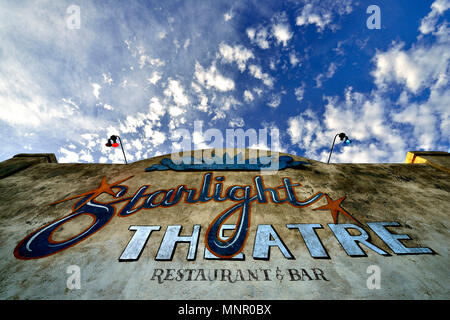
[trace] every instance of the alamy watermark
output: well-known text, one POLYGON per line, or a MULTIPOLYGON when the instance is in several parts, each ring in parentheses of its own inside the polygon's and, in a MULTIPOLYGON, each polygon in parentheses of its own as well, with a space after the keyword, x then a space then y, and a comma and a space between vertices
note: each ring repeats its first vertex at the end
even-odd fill
POLYGON ((366 273, 370 275, 367 279, 366 284, 368 289, 372 290, 375 289, 381 289, 381 271, 379 266, 375 265, 371 265, 367 267, 366 273))
POLYGON ((66 18, 66 24, 67 28, 72 30, 76 29, 80 29, 81 25, 81 11, 79 6, 75 5, 70 5, 66 10, 66 14, 68 15, 66 18))
POLYGON ((366 12, 367 14, 371 14, 366 21, 366 25, 368 29, 372 30, 373 29, 381 29, 381 11, 379 6, 375 5, 371 5, 367 8, 366 12))
POLYGON ((244 131, 242 128, 230 129, 225 129, 225 138, 221 130, 214 128, 210 128, 203 132, 203 121, 194 121, 194 128, 193 132, 186 129, 177 129, 173 131, 172 148, 171 159, 173 163, 188 165, 194 164, 221 165, 257 164, 261 165, 261 173, 266 174, 270 174, 279 170, 279 161, 278 163, 279 152, 272 150, 280 147, 280 134, 277 128, 255 130, 251 128, 244 131), (235 154, 235 149, 248 149, 248 159, 238 151, 235 154))
POLYGON ((75 265, 71 265, 67 267, 66 272, 66 273, 70 275, 67 279, 66 283, 66 287, 70 290, 72 290, 77 289, 77 290, 81 289, 81 270, 79 266, 75 265))

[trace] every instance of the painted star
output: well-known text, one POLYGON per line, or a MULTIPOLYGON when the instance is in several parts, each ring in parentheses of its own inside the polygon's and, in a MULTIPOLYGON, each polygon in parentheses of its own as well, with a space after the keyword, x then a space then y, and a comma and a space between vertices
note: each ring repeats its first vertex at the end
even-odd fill
POLYGON ((317 208, 312 209, 315 210, 330 210, 335 224, 337 223, 338 216, 339 212, 345 215, 353 220, 359 224, 362 225, 360 222, 353 217, 344 209, 339 205, 343 202, 342 201, 346 198, 346 196, 334 201, 326 194, 325 195, 328 203, 327 204, 317 208))
POLYGON ((131 178, 132 176, 129 177, 124 179, 113 183, 109 185, 105 177, 103 177, 100 186, 96 189, 71 197, 51 203, 50 205, 54 205, 59 203, 78 198, 91 194, 91 196, 86 200, 75 208, 73 210, 74 212, 90 201, 94 199, 98 196, 103 193, 106 193, 116 197, 116 193, 111 188, 131 178))

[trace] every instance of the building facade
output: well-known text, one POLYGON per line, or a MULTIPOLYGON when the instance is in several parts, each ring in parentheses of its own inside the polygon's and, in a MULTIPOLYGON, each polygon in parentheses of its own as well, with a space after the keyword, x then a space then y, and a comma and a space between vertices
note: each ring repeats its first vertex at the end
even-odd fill
POLYGON ((1 299, 272 299, 449 299, 449 253, 450 159, 449 153, 409 152, 405 164, 327 164, 287 154, 260 155, 256 150, 199 150, 182 159, 174 155, 161 156, 128 164, 60 164, 53 154, 21 154, 0 163, 0 241, 1 299))

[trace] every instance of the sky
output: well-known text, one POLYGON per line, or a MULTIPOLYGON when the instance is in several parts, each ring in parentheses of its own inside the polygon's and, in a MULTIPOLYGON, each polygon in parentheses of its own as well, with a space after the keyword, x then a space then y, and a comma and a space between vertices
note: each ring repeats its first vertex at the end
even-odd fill
POLYGON ((245 145, 221 144, 229 146, 269 149, 326 162, 334 136, 343 131, 353 142, 346 146, 337 139, 331 162, 344 163, 402 163, 411 150, 450 151, 450 101, 449 78, 450 40, 449 32, 450 0, 423 1, 419 0, 356 1, 352 0, 272 1, 167 0, 163 1, 31 1, 1 0, 0 5, 0 162, 20 153, 54 153, 60 163, 124 163, 122 149, 105 147, 109 135, 121 136, 128 163, 180 150, 217 147, 217 142, 207 132, 220 133, 225 139, 227 132, 257 132, 257 141, 247 139, 245 145), (380 10, 367 10, 374 4, 380 10))

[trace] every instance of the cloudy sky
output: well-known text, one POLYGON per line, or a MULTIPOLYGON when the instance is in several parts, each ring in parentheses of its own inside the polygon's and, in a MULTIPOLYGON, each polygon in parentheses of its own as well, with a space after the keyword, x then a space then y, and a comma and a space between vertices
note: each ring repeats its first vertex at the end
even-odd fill
POLYGON ((344 131, 354 142, 348 146, 337 144, 332 158, 333 162, 403 162, 408 150, 448 151, 450 145, 449 34, 450 0, 357 1, 353 0, 293 1, 209 1, 205 0, 129 1, 31 1, 2 0, 0 6, 0 162, 19 153, 55 153, 59 162, 123 163, 122 150, 105 147, 107 137, 113 134, 121 136, 128 160, 132 162, 171 152, 180 146, 179 128, 192 132, 192 148, 209 147, 213 141, 201 134, 209 129, 218 129, 225 137, 227 129, 279 131, 279 136, 245 146, 273 149, 326 162, 334 134, 344 131), (380 29, 369 29, 366 21, 376 24, 367 8, 374 3, 380 8, 380 29), (202 132, 194 132, 194 121, 201 126, 202 132))

